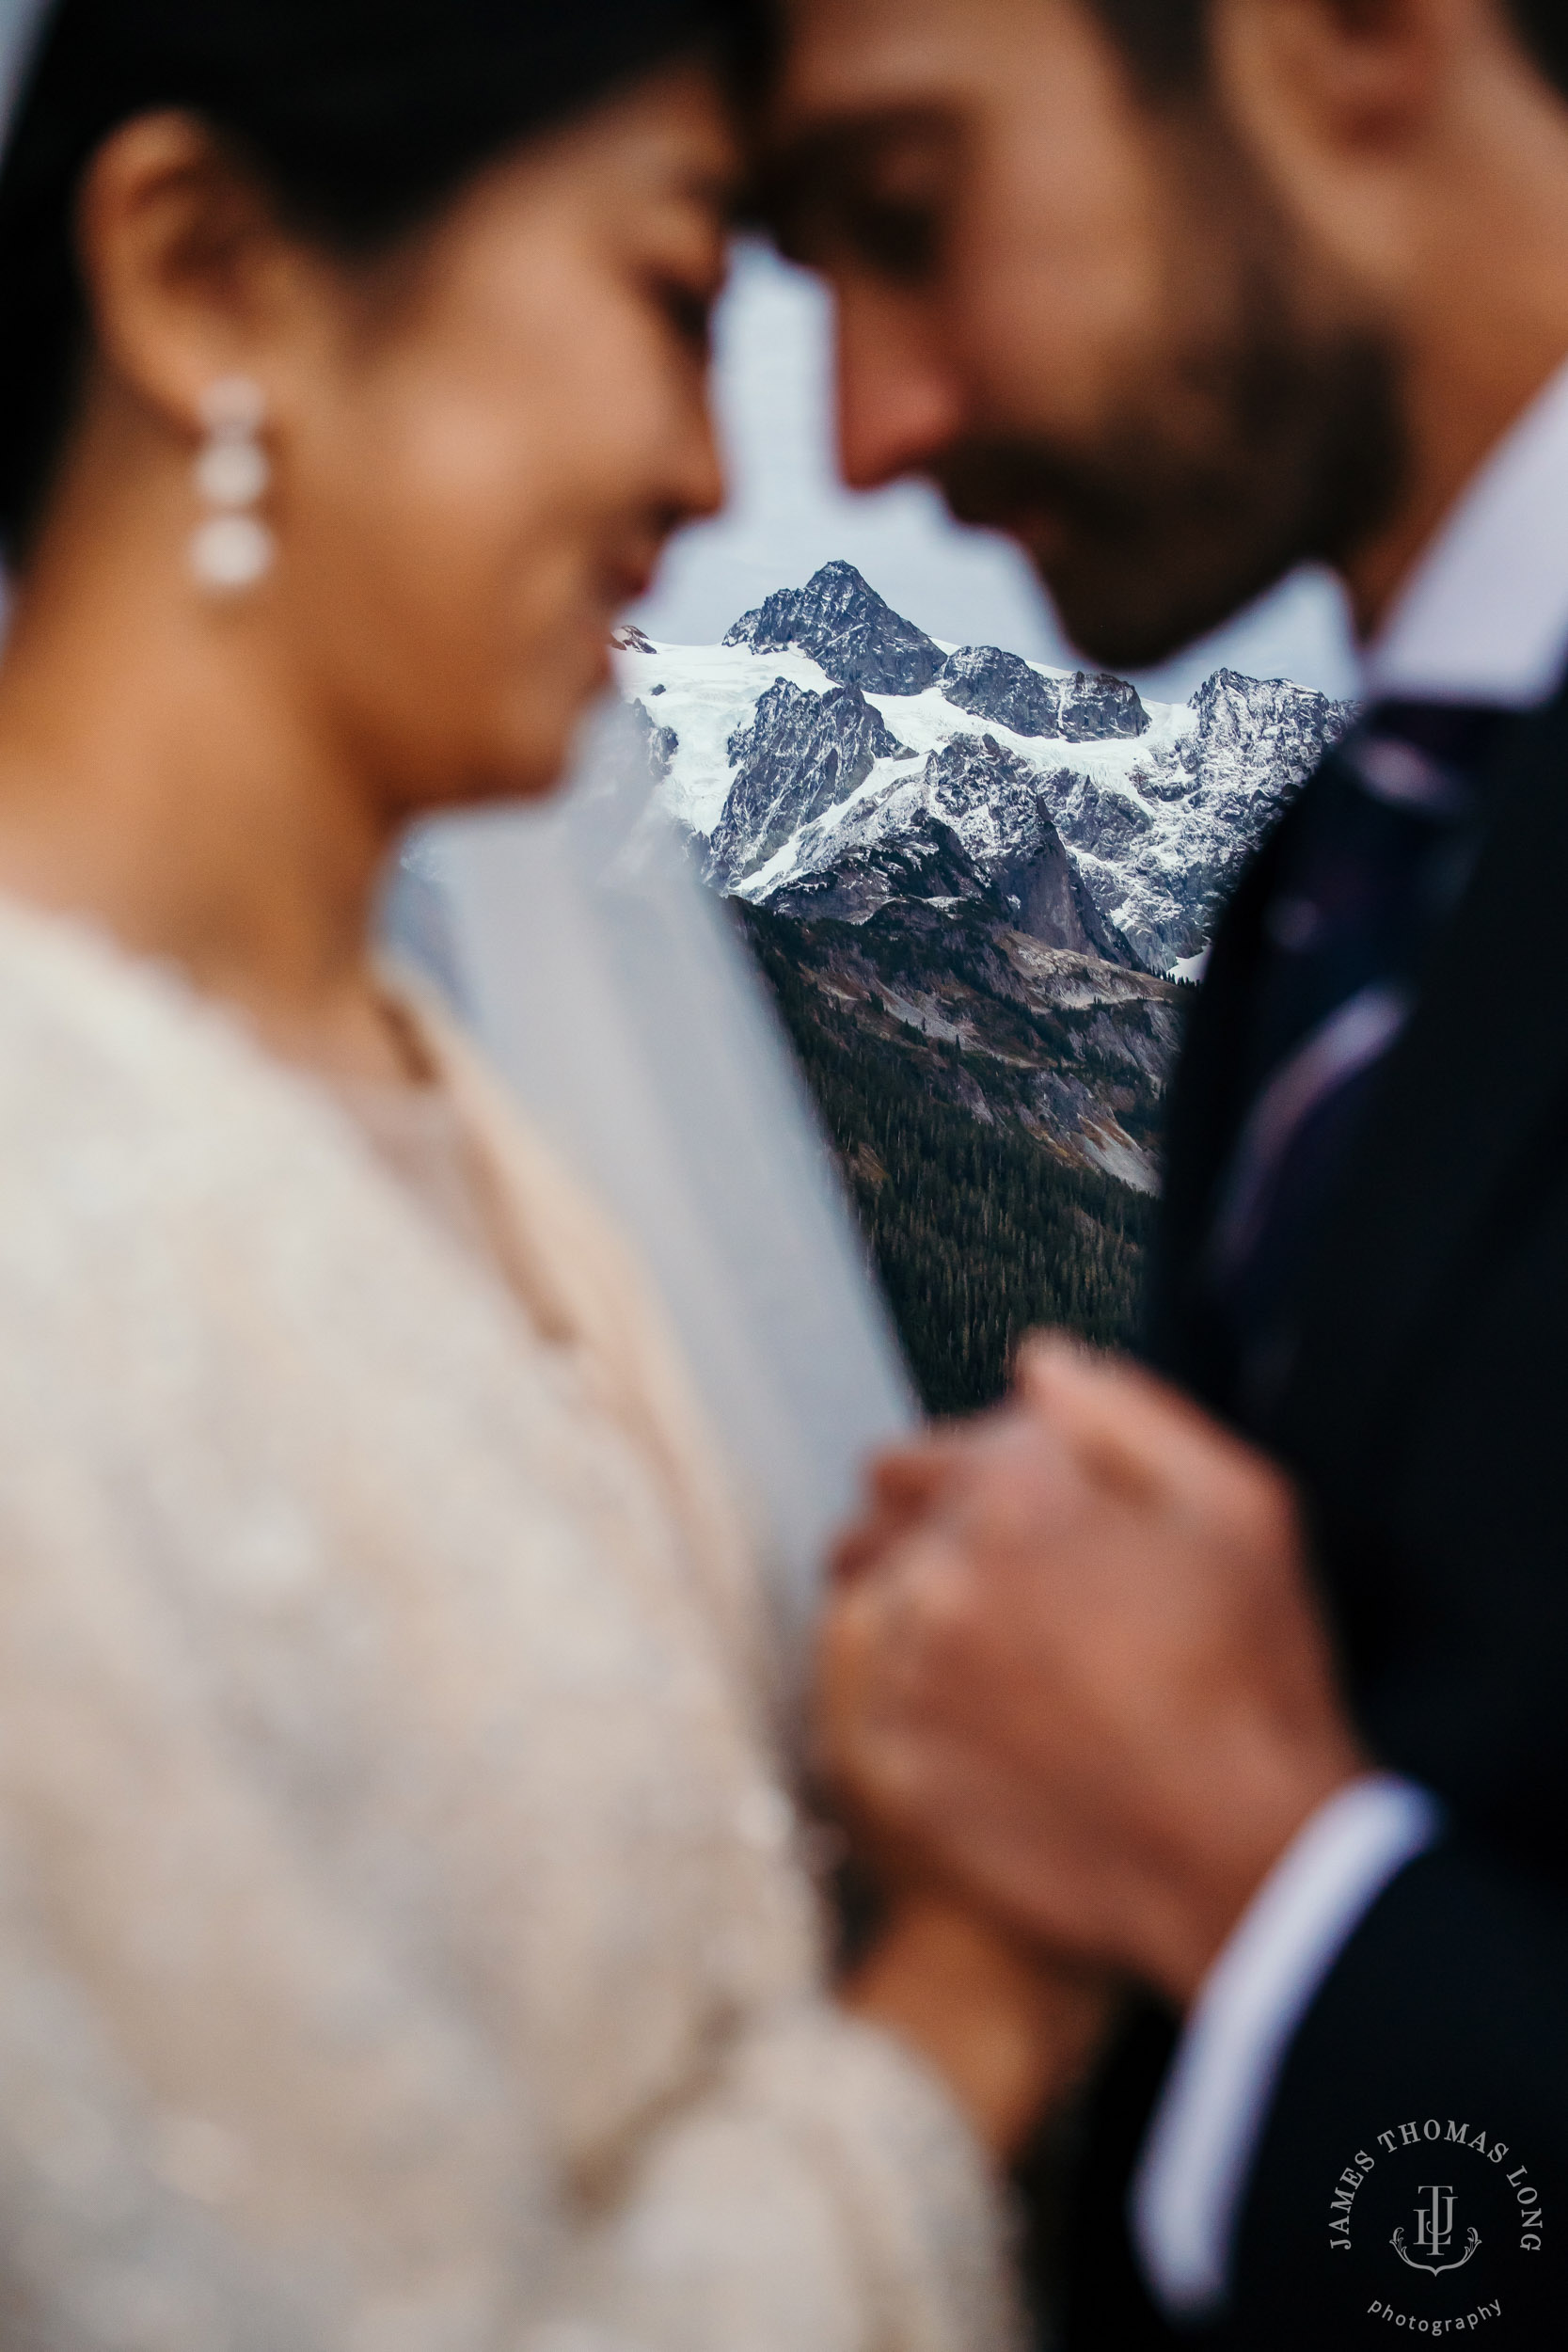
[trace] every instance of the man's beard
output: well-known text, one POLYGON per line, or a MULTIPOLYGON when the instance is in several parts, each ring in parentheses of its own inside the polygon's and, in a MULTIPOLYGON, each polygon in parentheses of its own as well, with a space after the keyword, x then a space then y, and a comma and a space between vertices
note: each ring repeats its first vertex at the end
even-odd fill
POLYGON ((1010 532, 1034 555, 1072 643, 1107 666, 1135 669, 1162 660, 1220 624, 1304 561, 1340 564, 1388 520, 1404 488, 1408 456, 1398 359, 1390 340, 1360 326, 1313 338, 1291 326, 1275 282, 1249 287, 1233 347, 1188 352, 1175 364, 1168 384, 1130 399, 1091 447, 1068 449, 1023 437, 974 437, 951 449, 933 471, 957 516, 1010 532), (1167 420, 1196 407, 1204 430, 1180 438, 1167 420))

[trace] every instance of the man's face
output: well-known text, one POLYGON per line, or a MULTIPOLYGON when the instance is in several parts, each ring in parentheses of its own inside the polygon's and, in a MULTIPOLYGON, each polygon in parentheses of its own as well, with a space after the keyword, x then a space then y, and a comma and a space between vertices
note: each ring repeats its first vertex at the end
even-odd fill
POLYGON ((841 450, 847 479, 866 488, 912 471, 935 477, 959 517, 1008 531, 1031 552, 1076 644, 1103 662, 1128 668, 1155 660, 1225 618, 1302 559, 1341 560, 1379 527, 1399 493, 1402 465, 1396 357, 1388 338, 1338 271, 1293 231, 1263 172, 1227 132, 1217 97, 1142 94, 1085 0, 788 0, 793 44, 772 120, 778 223, 785 246, 830 276, 840 298, 841 450))

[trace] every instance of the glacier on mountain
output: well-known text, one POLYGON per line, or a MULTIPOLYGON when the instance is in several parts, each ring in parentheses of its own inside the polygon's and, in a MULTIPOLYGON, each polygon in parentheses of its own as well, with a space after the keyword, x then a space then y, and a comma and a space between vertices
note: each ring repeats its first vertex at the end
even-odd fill
POLYGON ((696 842, 714 887, 783 913, 863 923, 891 902, 942 906, 982 898, 1038 943, 1165 976, 1201 955, 1218 910, 1251 848, 1350 721, 1352 707, 1284 680, 1256 681, 1221 669, 1184 706, 1145 702, 1126 680, 1035 665, 998 648, 939 644, 895 612, 847 563, 835 563, 742 617, 719 647, 665 646, 624 631, 620 660, 623 691, 640 708, 657 795, 696 842))

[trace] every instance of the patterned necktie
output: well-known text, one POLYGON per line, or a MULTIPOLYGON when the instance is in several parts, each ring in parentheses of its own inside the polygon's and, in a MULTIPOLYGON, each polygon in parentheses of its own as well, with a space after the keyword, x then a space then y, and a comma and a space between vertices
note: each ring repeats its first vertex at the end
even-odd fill
POLYGON ((1481 843, 1483 812, 1479 779, 1508 714, 1466 707, 1389 703, 1376 707, 1332 756, 1303 802, 1264 925, 1269 949, 1259 974, 1243 1098, 1249 1104, 1221 1190, 1208 1253, 1209 1284, 1232 1343, 1232 1406, 1245 1422, 1267 1416, 1293 1360, 1299 1287, 1386 1057, 1414 1012, 1419 969, 1432 937, 1463 891, 1481 843))

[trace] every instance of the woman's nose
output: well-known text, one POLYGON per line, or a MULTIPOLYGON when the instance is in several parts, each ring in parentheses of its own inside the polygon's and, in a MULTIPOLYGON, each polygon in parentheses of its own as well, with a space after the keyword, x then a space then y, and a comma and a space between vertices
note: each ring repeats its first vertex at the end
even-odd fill
POLYGON ((715 516, 725 504, 728 485, 710 385, 687 406, 670 469, 669 503, 676 512, 678 523, 695 522, 715 516))

